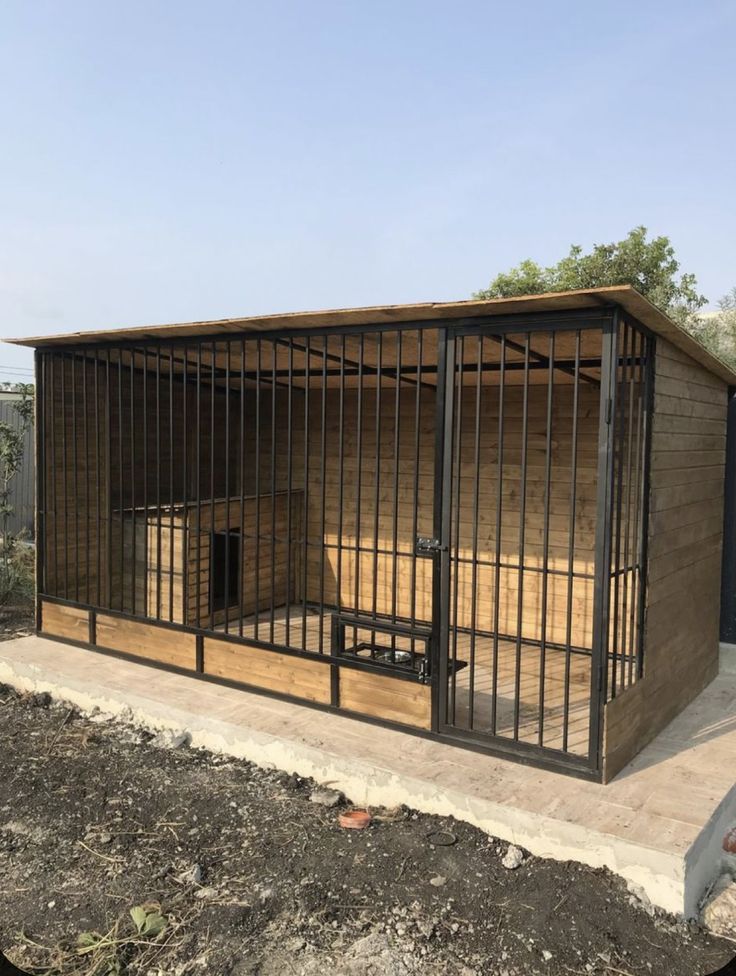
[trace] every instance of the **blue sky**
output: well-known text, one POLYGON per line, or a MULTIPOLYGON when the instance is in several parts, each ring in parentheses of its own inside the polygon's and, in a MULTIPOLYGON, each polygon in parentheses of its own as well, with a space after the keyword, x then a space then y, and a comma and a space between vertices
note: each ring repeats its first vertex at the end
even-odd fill
MULTIPOLYGON (((1 0, 0 16, 0 335, 12 336, 320 307, 463 298, 524 256, 552 263, 575 241, 584 245, 621 238, 637 223, 671 236, 684 269, 694 272, 712 301, 736 284, 735 4, 732 0, 608 2, 323 2, 188 2, 1 0)), ((0 346, 0 380, 30 367, 30 353, 0 346)))

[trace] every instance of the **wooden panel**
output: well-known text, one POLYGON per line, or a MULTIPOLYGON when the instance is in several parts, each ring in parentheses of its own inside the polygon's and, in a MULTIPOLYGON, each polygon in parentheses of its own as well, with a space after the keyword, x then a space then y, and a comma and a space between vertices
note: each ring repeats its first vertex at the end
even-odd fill
POLYGON ((718 665, 720 583, 727 386, 662 339, 657 346, 653 424, 646 621, 644 639, 644 676, 635 686, 606 705, 604 720, 604 776, 609 780, 716 676, 718 665))
POLYGON ((89 639, 89 612, 78 608, 59 605, 42 600, 41 627, 43 633, 87 643, 89 639))
POLYGON ((194 635, 152 624, 99 613, 96 618, 96 643, 99 647, 132 655, 145 660, 177 666, 183 668, 194 670, 196 666, 196 639, 194 635))
POLYGON ((365 671, 342 667, 340 671, 340 706, 364 715, 404 724, 423 729, 429 729, 431 724, 431 696, 430 687, 413 681, 403 680, 365 671))
POLYGON ((293 655, 285 655, 220 639, 204 638, 204 673, 244 683, 250 686, 290 695, 310 701, 328 704, 331 698, 330 666, 293 655))

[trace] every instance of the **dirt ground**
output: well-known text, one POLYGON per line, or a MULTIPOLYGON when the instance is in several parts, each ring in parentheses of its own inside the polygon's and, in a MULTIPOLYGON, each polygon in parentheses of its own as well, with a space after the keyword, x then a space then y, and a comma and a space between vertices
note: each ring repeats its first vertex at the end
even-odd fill
POLYGON ((17 605, 0 605, 0 642, 32 633, 34 626, 34 611, 33 604, 25 602, 17 605))
POLYGON ((463 823, 402 810, 375 810, 372 825, 364 831, 345 831, 336 820, 346 801, 333 808, 314 802, 312 782, 215 755, 96 716, 84 717, 45 696, 21 696, 3 686, 0 697, 0 948, 24 971, 52 976, 181 976, 206 973, 215 976, 413 976, 568 974, 660 974, 692 976, 715 972, 735 954, 730 945, 691 926, 642 907, 618 880, 606 871, 528 857, 513 871, 502 864, 508 846, 463 823))

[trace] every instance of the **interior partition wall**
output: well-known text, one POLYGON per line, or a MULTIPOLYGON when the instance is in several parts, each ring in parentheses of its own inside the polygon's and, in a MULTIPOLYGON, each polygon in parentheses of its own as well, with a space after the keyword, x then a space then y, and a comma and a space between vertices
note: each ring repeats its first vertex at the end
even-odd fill
MULTIPOLYGON (((96 630, 134 620, 191 634, 196 653, 191 670, 411 727, 450 740, 594 775, 599 771, 602 704, 634 684, 641 673, 647 522, 647 481, 653 338, 615 309, 592 312, 359 328, 186 337, 51 349, 38 353, 40 478, 39 601, 86 610, 84 643, 129 652, 124 644, 101 640, 96 630), (256 681, 258 673, 287 660, 282 686, 256 681), (280 656, 255 658, 250 648, 280 656)), ((151 650, 151 661, 174 663, 151 650)))

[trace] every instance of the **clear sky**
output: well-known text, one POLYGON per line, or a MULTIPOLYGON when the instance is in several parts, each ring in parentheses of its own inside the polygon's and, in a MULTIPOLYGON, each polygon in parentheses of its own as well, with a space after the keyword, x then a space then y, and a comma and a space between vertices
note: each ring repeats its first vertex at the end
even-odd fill
MULTIPOLYGON (((693 271, 712 302, 736 283, 736 4, 735 0, 546 2, 395 0, 391 2, 176 0, 0 0, 0 335, 13 336, 311 308, 463 298, 524 256, 551 264, 574 242, 586 245, 620 238, 638 223, 672 238, 684 269, 693 271)), ((30 352, 0 345, 0 379, 17 378, 31 365, 30 352)))

